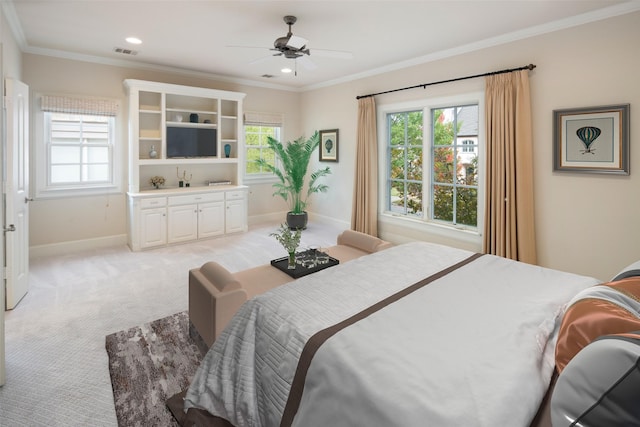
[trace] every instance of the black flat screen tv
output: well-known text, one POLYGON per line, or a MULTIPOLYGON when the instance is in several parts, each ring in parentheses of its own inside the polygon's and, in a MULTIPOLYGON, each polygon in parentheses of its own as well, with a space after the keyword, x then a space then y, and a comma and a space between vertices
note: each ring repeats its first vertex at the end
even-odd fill
POLYGON ((206 157, 215 157, 217 154, 217 129, 207 128, 171 127, 167 127, 167 158, 183 158, 206 157))

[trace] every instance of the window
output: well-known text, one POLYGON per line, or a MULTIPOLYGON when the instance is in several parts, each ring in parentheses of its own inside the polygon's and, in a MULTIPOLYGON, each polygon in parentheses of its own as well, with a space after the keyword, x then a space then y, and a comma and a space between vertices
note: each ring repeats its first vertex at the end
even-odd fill
POLYGON ((47 182, 50 187, 60 186, 65 187, 95 184, 111 184, 113 173, 112 163, 113 155, 113 133, 114 117, 80 115, 45 112, 45 138, 49 160, 47 182))
POLYGON ((277 140, 281 138, 282 114, 260 113, 251 113, 249 112, 245 114, 245 124, 244 128, 245 136, 246 161, 245 170, 245 179, 252 181, 271 181, 274 177, 270 172, 255 164, 255 160, 261 158, 266 160, 275 166, 277 161, 275 153, 267 144, 267 138, 271 137, 277 140))
POLYGON ((254 163, 254 160, 261 158, 265 159, 271 164, 275 165, 276 160, 275 153, 267 144, 267 137, 271 137, 280 140, 280 127, 253 125, 245 125, 245 141, 247 153, 246 175, 270 173, 254 163))
POLYGON ((465 105, 431 110, 432 133, 431 138, 431 152, 432 182, 430 186, 431 198, 431 219, 442 221, 455 225, 461 225, 477 227, 478 194, 477 155, 469 143, 464 143, 472 140, 463 138, 478 138, 478 105, 465 105))
POLYGON ((479 160, 480 148, 481 100, 477 99, 461 103, 458 99, 417 102, 411 105, 381 107, 381 118, 384 117, 384 129, 386 152, 383 160, 386 164, 386 185, 382 185, 384 210, 389 215, 443 225, 458 229, 478 230, 481 224, 480 209, 482 191, 480 184, 481 169, 479 160))
POLYGON ((117 105, 115 101, 60 97, 54 96, 41 96, 41 108, 36 115, 38 130, 36 156, 36 195, 45 197, 103 193, 105 189, 112 190, 120 190, 120 169, 117 164, 120 156, 115 143, 115 132, 117 105))
POLYGON ((392 114, 388 114, 389 142, 389 200, 388 209, 392 212, 410 216, 422 216, 423 206, 423 175, 422 171, 423 155, 423 116, 422 111, 415 111, 392 114))

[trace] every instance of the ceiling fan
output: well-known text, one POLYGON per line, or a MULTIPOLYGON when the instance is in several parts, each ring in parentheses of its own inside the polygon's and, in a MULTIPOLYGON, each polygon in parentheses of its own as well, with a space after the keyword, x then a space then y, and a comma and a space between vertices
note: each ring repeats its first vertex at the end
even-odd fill
MULTIPOLYGON (((327 57, 346 59, 351 59, 354 55, 350 52, 320 49, 316 49, 310 50, 307 46, 308 40, 302 37, 292 34, 292 26, 297 20, 296 16, 288 15, 283 17, 284 22, 288 25, 288 31, 286 35, 276 39, 273 44, 273 48, 267 48, 271 51, 277 52, 269 56, 257 59, 250 62, 252 64, 262 62, 276 56, 282 56, 288 59, 299 60, 306 69, 316 69, 316 65, 311 61, 310 56, 327 57)), ((250 46, 228 46, 231 47, 252 47, 250 46)))
POLYGON ((306 48, 307 40, 301 37, 293 35, 291 28, 292 26, 298 19, 294 16, 288 15, 283 17, 284 22, 288 25, 288 32, 286 36, 277 38, 274 42, 274 48, 270 49, 270 50, 279 52, 273 55, 278 56, 284 55, 287 59, 295 59, 305 55, 310 55, 310 50, 306 48))

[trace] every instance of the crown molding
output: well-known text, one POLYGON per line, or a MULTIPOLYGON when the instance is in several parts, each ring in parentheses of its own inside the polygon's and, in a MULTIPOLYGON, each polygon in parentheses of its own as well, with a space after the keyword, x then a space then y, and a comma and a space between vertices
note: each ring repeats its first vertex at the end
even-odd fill
POLYGON ((640 7, 640 1, 632 0, 594 11, 536 26, 527 28, 507 34, 482 40, 472 43, 380 67, 360 73, 353 74, 319 83, 300 87, 294 87, 209 73, 200 71, 168 66, 82 54, 71 53, 66 51, 32 47, 28 45, 12 0, 0 2, 2 10, 18 46, 23 53, 33 54, 113 66, 171 73, 264 88, 293 92, 303 92, 350 82, 356 80, 456 56, 467 53, 569 28, 639 11, 640 7))
POLYGON ((65 51, 43 48, 27 47, 22 53, 52 57, 119 67, 138 69, 143 70, 164 72, 205 79, 240 84, 249 86, 295 92, 302 92, 300 88, 281 85, 215 74, 207 72, 163 65, 120 59, 109 58, 84 54, 73 53, 65 51))
POLYGON ((495 37, 482 40, 450 49, 435 52, 431 54, 392 64, 386 66, 312 85, 301 87, 302 91, 307 91, 349 82, 360 79, 399 70, 480 50, 508 43, 570 28, 614 17, 636 12, 640 10, 640 1, 632 0, 627 2, 590 12, 532 27, 495 37))

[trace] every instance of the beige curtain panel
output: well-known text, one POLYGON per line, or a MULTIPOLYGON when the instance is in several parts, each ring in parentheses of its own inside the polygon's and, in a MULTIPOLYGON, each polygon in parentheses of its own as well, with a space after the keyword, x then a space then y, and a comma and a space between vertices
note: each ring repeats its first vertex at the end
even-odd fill
POLYGON ((486 119, 487 171, 487 185, 483 248, 484 252, 532 264, 537 263, 534 221, 532 135, 529 80, 528 70, 490 76, 486 77, 485 111, 486 119))
POLYGON ((354 186, 354 194, 352 211, 351 228, 356 231, 362 232, 377 237, 377 206, 378 202, 377 187, 377 180, 378 172, 376 114, 375 100, 372 96, 358 99, 358 114, 356 160, 354 186))

